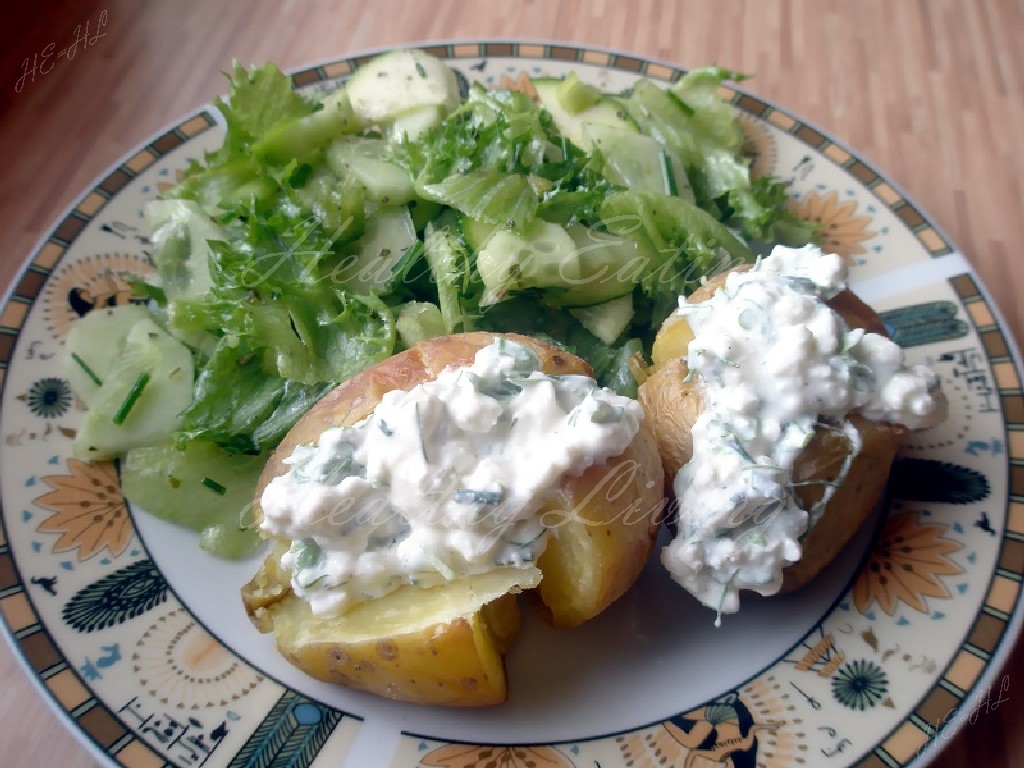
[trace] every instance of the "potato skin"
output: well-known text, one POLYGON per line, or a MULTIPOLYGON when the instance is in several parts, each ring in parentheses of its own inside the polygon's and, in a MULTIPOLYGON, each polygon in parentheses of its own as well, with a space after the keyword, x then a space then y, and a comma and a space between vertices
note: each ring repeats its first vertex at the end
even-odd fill
POLYGON ((650 554, 665 510, 664 477, 654 438, 641 424, 641 430, 623 454, 605 463, 588 468, 582 475, 563 479, 555 499, 547 505, 544 519, 552 537, 537 564, 546 575, 539 588, 543 615, 555 626, 576 626, 598 614, 628 590, 638 577, 650 554))
MULTIPOLYGON (((430 705, 475 707, 499 704, 508 697, 502 658, 518 629, 515 579, 527 586, 537 583, 539 572, 525 573, 520 576, 481 580, 463 579, 457 589, 403 587, 379 600, 361 605, 342 617, 317 617, 306 602, 286 587, 275 599, 251 610, 251 618, 261 631, 274 633, 278 649, 285 659, 314 678, 404 701, 430 705), (439 621, 421 621, 416 612, 424 610, 439 621), (409 626, 399 628, 404 619, 409 626), (444 591, 459 593, 452 597, 444 591)), ((270 557, 246 589, 247 606, 255 606, 253 583, 264 585, 282 578, 270 557)), ((274 553, 278 559, 285 546, 279 544, 274 553)))
MULTIPOLYGON (((452 706, 484 706, 504 701, 507 688, 500 655, 512 644, 520 619, 514 594, 498 592, 428 627, 354 642, 322 639, 331 629, 320 626, 314 643, 302 627, 318 620, 290 588, 290 577, 277 564, 286 542, 278 542, 255 577, 242 589, 242 600, 257 629, 274 633, 280 651, 291 663, 315 677, 405 701, 452 706), (373 655, 382 643, 397 650, 390 660, 373 655)), ((620 456, 563 479, 547 509, 553 526, 547 550, 538 564, 545 573, 539 596, 549 606, 543 613, 555 625, 575 625, 598 614, 631 587, 653 549, 662 504, 663 472, 652 434, 643 423, 632 443, 620 456)), ((444 368, 470 365, 478 351, 501 336, 528 346, 538 355, 544 373, 592 375, 592 368, 581 359, 535 339, 513 334, 469 333, 427 340, 354 376, 327 395, 296 424, 269 459, 256 488, 256 520, 263 519, 258 503, 268 482, 288 469, 283 462, 299 444, 314 443, 328 427, 354 424, 369 415, 388 390, 407 390, 436 377, 444 368)), ((350 613, 333 620, 343 628, 350 613)))
MULTIPOLYGON (((882 498, 891 465, 907 431, 902 426, 868 420, 855 415, 849 419, 860 432, 862 448, 851 464, 845 480, 832 497, 818 523, 805 535, 802 559, 785 568, 781 594, 794 591, 810 582, 846 545, 882 498)), ((676 474, 693 456, 691 429, 704 408, 699 377, 684 383, 688 370, 685 360, 676 358, 660 366, 639 389, 639 398, 655 436, 664 467, 668 494, 676 474)), ((848 452, 847 440, 826 430, 816 429, 814 438, 795 462, 793 472, 795 481, 835 480, 848 452)), ((886 335, 886 330, 878 314, 850 291, 843 291, 826 303, 843 317, 849 327, 886 335)), ((716 289, 724 284, 727 272, 714 277, 687 298, 693 304, 710 299, 716 289)), ((821 497, 822 488, 800 487, 796 492, 803 508, 807 509, 821 497)), ((682 318, 672 315, 659 331, 659 336, 682 318)), ((750 266, 742 266, 736 271, 745 271, 750 266)))

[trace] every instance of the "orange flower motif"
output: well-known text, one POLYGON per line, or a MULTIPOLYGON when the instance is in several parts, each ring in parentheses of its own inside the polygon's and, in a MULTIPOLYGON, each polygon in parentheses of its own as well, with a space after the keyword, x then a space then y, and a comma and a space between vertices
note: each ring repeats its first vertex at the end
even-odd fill
POLYGON ((54 553, 77 549, 79 560, 87 560, 106 547, 113 556, 121 554, 128 546, 134 531, 124 499, 119 488, 114 465, 110 462, 88 463, 68 458, 69 475, 47 475, 41 479, 55 490, 35 499, 35 504, 55 512, 39 524, 37 531, 45 533, 57 533, 62 534, 53 547, 54 553))
POLYGON ((499 87, 507 90, 518 91, 526 95, 534 102, 538 102, 539 98, 537 92, 532 83, 528 74, 523 70, 515 80, 506 74, 502 75, 500 80, 499 87))
POLYGON ((65 263, 51 276, 43 290, 44 319, 47 329, 56 340, 63 342, 72 325, 83 315, 94 309, 125 305, 138 299, 129 281, 130 276, 150 279, 156 270, 146 257, 138 254, 118 253, 102 253, 85 257, 65 263))
POLYGON ((434 768, 573 768, 573 764, 555 748, 541 746, 494 746, 451 744, 431 751, 421 759, 422 765, 434 768))
POLYGON ((838 192, 832 191, 825 195, 820 195, 816 192, 811 192, 791 204, 791 208, 797 217, 820 225, 819 234, 823 250, 841 255, 846 258, 866 252, 861 243, 874 237, 876 232, 866 229, 871 222, 871 216, 856 216, 857 205, 856 201, 840 202, 838 192))
POLYGON ((873 547, 866 564, 859 575, 853 591, 855 606, 860 613, 865 613, 876 599, 887 615, 893 615, 900 601, 920 612, 928 613, 926 597, 941 599, 950 598, 950 592, 939 577, 963 573, 963 568, 950 560, 946 556, 963 548, 963 544, 942 537, 948 526, 940 524, 921 524, 917 513, 900 513, 889 518, 873 547))

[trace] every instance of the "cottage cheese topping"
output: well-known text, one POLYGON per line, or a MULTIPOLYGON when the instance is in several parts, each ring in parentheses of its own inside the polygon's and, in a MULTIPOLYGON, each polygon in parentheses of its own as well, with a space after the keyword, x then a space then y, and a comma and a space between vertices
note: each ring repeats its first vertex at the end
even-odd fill
POLYGON ((812 247, 793 249, 780 246, 748 272, 732 274, 709 301, 693 305, 679 303, 696 337, 689 343, 687 365, 699 377, 705 408, 692 429, 694 455, 673 481, 680 515, 678 536, 663 550, 662 560, 674 578, 705 604, 727 613, 739 609, 738 591, 747 588, 768 596, 781 588, 783 567, 801 558, 801 538, 818 519, 836 486, 825 486, 823 499, 808 511, 798 507, 791 472, 796 459, 813 436, 815 427, 836 431, 849 442, 850 455, 840 474, 840 483, 860 446, 859 433, 844 417, 855 411, 866 417, 923 429, 944 419, 945 404, 936 375, 924 366, 905 367, 901 348, 881 335, 852 329, 824 302, 846 288, 847 271, 841 257, 812 247))
POLYGON ((327 429, 314 446, 299 446, 287 461, 291 470, 269 483, 261 499, 264 531, 294 540, 281 565, 292 573, 292 588, 319 614, 340 613, 363 599, 379 597, 406 583, 432 583, 505 565, 520 566, 536 561, 547 543, 540 509, 565 475, 578 473, 625 450, 637 432, 643 413, 638 403, 597 386, 593 379, 582 376, 550 376, 540 372, 540 361, 529 347, 502 339, 478 352, 472 367, 444 370, 436 380, 422 383, 409 392, 395 391, 386 394, 371 416, 351 427, 327 429))

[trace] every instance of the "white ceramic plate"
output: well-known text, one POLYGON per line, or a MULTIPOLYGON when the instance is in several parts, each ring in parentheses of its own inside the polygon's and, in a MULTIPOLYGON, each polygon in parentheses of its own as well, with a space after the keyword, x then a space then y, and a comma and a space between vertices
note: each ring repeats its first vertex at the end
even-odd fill
MULTIPOLYGON (((901 191, 847 149, 793 116, 740 90, 724 90, 743 118, 757 170, 791 179, 795 210, 822 223, 826 247, 850 259, 853 287, 879 310, 912 361, 929 363, 940 373, 953 409, 946 425, 914 437, 894 470, 890 504, 813 586, 791 597, 754 600, 715 630, 711 616, 652 566, 628 596, 584 629, 555 632, 532 620, 508 660, 512 691, 508 705, 475 713, 398 704, 311 681, 282 661, 245 618, 236 592, 256 566, 215 561, 198 550, 193 535, 126 508, 113 464, 86 465, 70 458, 70 439, 81 415, 58 362, 70 323, 91 308, 134 300, 123 273, 150 274, 141 204, 174 182, 189 161, 218 145, 223 132, 213 108, 196 113, 125 158, 58 220, 16 281, 0 315, 2 507, 0 538, 0 607, 13 648, 72 728, 111 766, 389 766, 393 768, 591 768, 718 765, 753 768, 921 765, 972 711, 1004 698, 998 670, 1021 623, 1018 602, 1024 565, 1024 475, 1013 462, 1024 459, 1024 403, 1014 346, 969 264, 901 191)), ((528 77, 576 71, 608 91, 624 89, 640 75, 667 82, 681 75, 672 66, 599 50, 516 42, 474 42, 431 46, 469 79, 524 88, 528 77)), ((368 56, 356 56, 294 73, 297 88, 332 89, 368 56)))

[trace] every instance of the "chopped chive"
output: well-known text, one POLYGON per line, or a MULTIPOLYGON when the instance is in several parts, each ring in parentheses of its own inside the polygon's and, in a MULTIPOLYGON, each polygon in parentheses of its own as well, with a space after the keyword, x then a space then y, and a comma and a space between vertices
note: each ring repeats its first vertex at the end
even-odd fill
POLYGON ((546 533, 546 529, 542 528, 533 538, 529 540, 524 542, 515 541, 509 542, 520 548, 525 548, 529 547, 539 540, 546 533))
POLYGON ((381 432, 387 437, 393 436, 393 431, 383 419, 379 419, 378 422, 378 426, 381 432))
POLYGON ((724 588, 719 603, 717 607, 715 624, 716 628, 721 626, 721 621, 722 609, 729 592, 733 585, 739 573, 740 568, 736 568, 724 586, 724 588))
POLYGON ((660 156, 661 169, 664 181, 664 190, 666 195, 672 196, 676 196, 678 192, 674 169, 666 149, 661 149, 660 156))
POLYGON ((218 482, 206 476, 201 479, 201 484, 215 493, 219 495, 225 495, 227 488, 218 482))
POLYGON ((738 439, 734 439, 733 445, 737 453, 739 453, 741 457, 751 465, 757 465, 757 463, 742 444, 740 443, 738 439))
POLYGON ((125 399, 118 409, 113 418, 114 425, 122 425, 137 402, 151 378, 151 374, 147 371, 139 375, 125 399))
POLYGON ((429 464, 429 459, 427 453, 422 424, 419 405, 417 401, 414 406, 418 436, 421 450, 422 457, 425 463, 429 464))
POLYGON ((428 561, 433 568, 447 581, 454 579, 456 574, 453 570, 442 558, 430 551, 425 551, 428 561))
POLYGON ((295 551, 295 563, 294 568, 296 571, 303 570, 314 567, 319 563, 322 553, 321 549, 314 539, 303 539, 293 542, 292 547, 295 551))
POLYGON ((72 352, 71 355, 72 360, 78 365, 95 385, 99 387, 103 385, 102 381, 77 353, 72 352))
POLYGON ((497 491, 460 488, 455 491, 453 499, 456 503, 462 503, 485 504, 491 505, 500 503, 504 497, 504 493, 501 489, 497 491))
POLYGON ((669 98, 686 116, 694 116, 694 109, 680 97, 677 94, 670 90, 666 90, 665 93, 669 98))
POLYGON ((422 64, 418 60, 415 65, 416 70, 419 75, 422 79, 426 79, 427 75, 426 71, 422 64))
POLYGON ((422 241, 417 240, 414 244, 407 249, 395 262, 392 268, 389 283, 390 286, 397 286, 405 281, 413 267, 424 251, 424 246, 422 241))
POLYGON ((579 414, 580 410, 580 405, 576 405, 571 411, 568 416, 567 422, 570 427, 575 427, 579 414))

